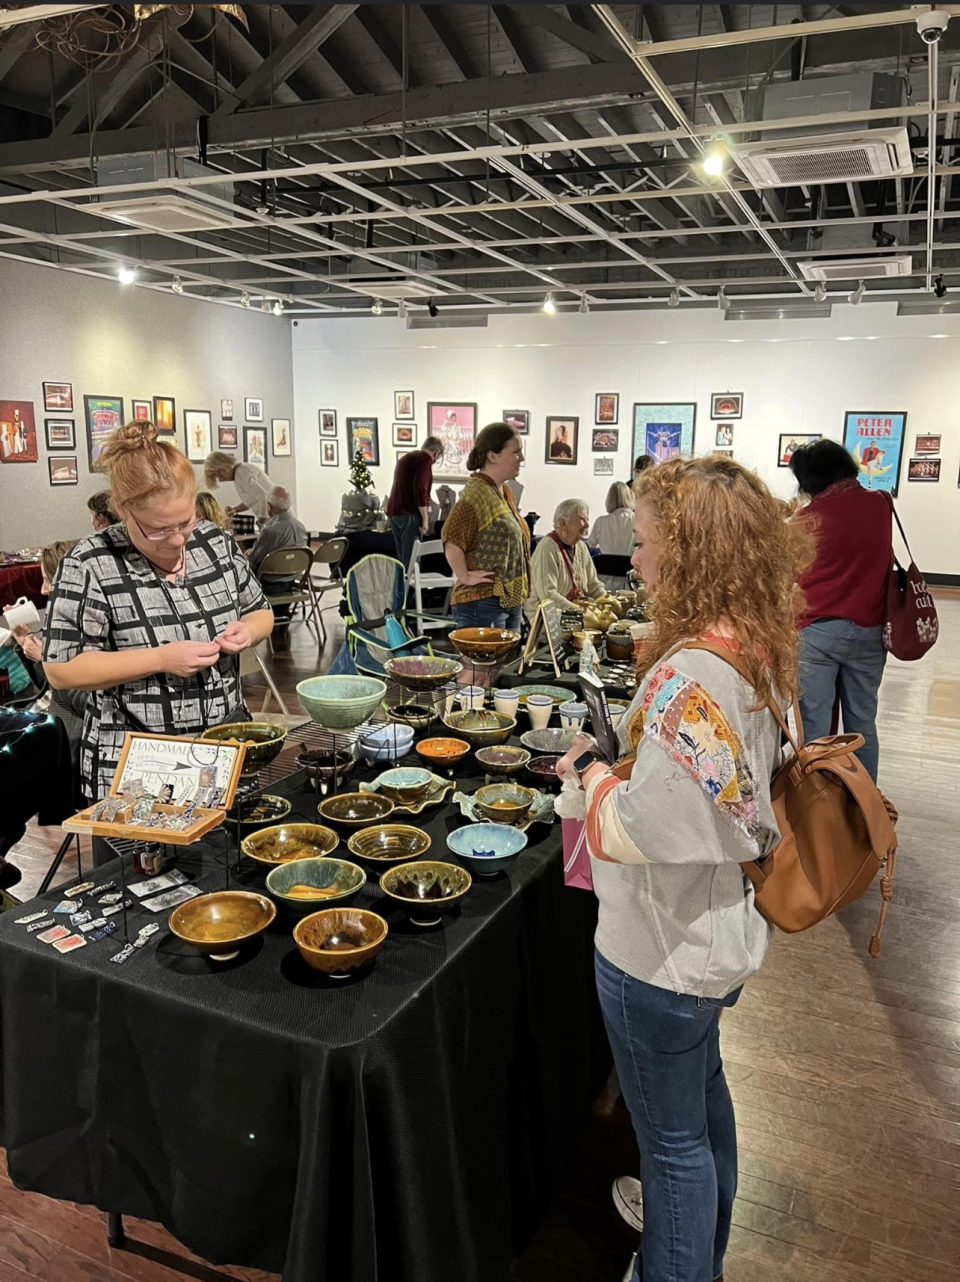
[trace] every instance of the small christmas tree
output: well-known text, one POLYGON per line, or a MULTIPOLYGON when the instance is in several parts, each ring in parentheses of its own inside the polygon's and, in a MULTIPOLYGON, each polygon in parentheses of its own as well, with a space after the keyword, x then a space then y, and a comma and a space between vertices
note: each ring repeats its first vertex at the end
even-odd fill
POLYGON ((351 483, 359 493, 364 493, 374 487, 374 482, 368 468, 366 459, 361 452, 357 452, 351 466, 351 483))

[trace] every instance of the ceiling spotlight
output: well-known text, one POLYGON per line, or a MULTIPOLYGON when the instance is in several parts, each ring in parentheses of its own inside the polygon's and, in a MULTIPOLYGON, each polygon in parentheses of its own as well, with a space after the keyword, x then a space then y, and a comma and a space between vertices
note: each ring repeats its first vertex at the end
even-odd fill
POLYGON ((431 298, 428 303, 428 312, 431 318, 436 318, 440 311, 435 303, 431 298))
POLYGON ((727 154, 725 145, 720 139, 711 144, 703 157, 702 164, 703 173, 711 177, 718 177, 722 175, 726 166, 727 154))
POLYGON ((680 305, 680 295, 678 289, 672 289, 667 300, 670 307, 675 308, 680 305))
POLYGON ((855 290, 848 295, 848 300, 851 304, 856 305, 860 304, 865 292, 865 285, 863 280, 860 280, 855 290))
POLYGON ((944 282, 942 274, 938 274, 934 279, 933 284, 933 292, 938 299, 943 298, 947 292, 947 288, 944 282))
POLYGON ((819 282, 816 286, 814 292, 814 298, 817 303, 824 303, 827 298, 827 290, 824 282, 819 282))
POLYGON ((181 296, 183 292, 183 285, 179 275, 175 275, 171 288, 174 293, 181 296))
POLYGON ((717 297, 717 304, 721 312, 726 312, 729 308, 731 304, 731 300, 726 296, 724 287, 721 285, 717 297))
POLYGON ((264 297, 261 304, 261 311, 268 314, 270 313, 272 309, 270 300, 268 298, 264 297))
POLYGON ((378 316, 382 315, 383 309, 381 300, 377 297, 370 308, 373 315, 378 316))
POLYGON ((119 282, 124 285, 129 285, 135 282, 137 275, 136 268, 126 265, 121 265, 118 270, 117 274, 119 282))
POLYGON ((248 292, 244 291, 241 295, 240 300, 240 305, 245 308, 249 308, 251 304, 250 303, 250 297, 248 292))
POLYGON ((407 307, 405 301, 401 298, 398 303, 398 309, 397 314, 399 319, 406 320, 408 313, 407 307))
POLYGON ((579 314, 589 314, 589 306, 586 294, 581 294, 578 310, 579 314))
POLYGON ((556 313, 556 308, 552 293, 548 291, 542 306, 542 310, 545 314, 552 315, 556 313))
POLYGON ((284 309, 283 302, 278 298, 274 303, 271 310, 275 316, 279 316, 283 314, 284 309))

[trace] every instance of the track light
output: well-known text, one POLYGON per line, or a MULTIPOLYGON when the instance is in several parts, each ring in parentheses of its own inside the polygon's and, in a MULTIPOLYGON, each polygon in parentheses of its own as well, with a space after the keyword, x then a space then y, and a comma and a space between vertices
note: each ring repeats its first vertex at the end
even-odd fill
POLYGON ((283 303, 279 298, 274 302, 271 310, 275 316, 279 316, 283 314, 284 308, 283 303))
POLYGON ((398 309, 397 314, 399 319, 406 320, 408 313, 407 307, 405 301, 401 298, 398 303, 398 309))
POLYGON ((264 297, 261 303, 261 311, 268 314, 272 311, 270 299, 264 297))
POLYGON ((860 304, 865 292, 865 285, 863 280, 860 280, 855 290, 848 295, 848 300, 851 304, 856 305, 860 304))
POLYGON ((382 315, 383 309, 382 303, 380 299, 376 297, 371 307, 371 311, 374 316, 378 316, 382 315))
POLYGON ((578 310, 579 313, 584 315, 589 313, 589 306, 586 294, 581 294, 578 310))
POLYGON ((548 315, 552 315, 556 313, 556 308, 552 293, 548 292, 544 300, 542 307, 543 312, 548 315))
POLYGON ((431 299, 428 303, 428 312, 431 318, 435 318, 439 315, 439 310, 435 302, 431 299))
POLYGON ((722 285, 718 291, 717 300, 718 309, 722 312, 726 312, 729 308, 731 304, 731 300, 726 296, 724 287, 722 285))
POLYGON ((819 282, 816 286, 814 292, 814 298, 817 303, 824 303, 827 298, 827 291, 825 283, 819 282))
POLYGON ((179 275, 175 275, 171 288, 174 293, 178 295, 183 295, 183 285, 179 275))
POLYGON ((248 292, 244 291, 241 295, 240 300, 240 305, 245 308, 249 308, 251 304, 250 303, 250 297, 248 292))
POLYGON ((724 173, 727 157, 726 147, 720 139, 711 144, 704 156, 702 162, 703 173, 711 177, 719 177, 724 173))
POLYGON ((129 285, 135 282, 137 275, 136 269, 128 265, 121 265, 118 270, 117 274, 119 282, 123 285, 129 285))
POLYGON ((933 284, 933 292, 938 299, 943 298, 947 292, 947 288, 944 282, 942 274, 938 274, 934 279, 933 284))
POLYGON ((668 297, 668 305, 672 308, 677 308, 680 304, 680 295, 678 289, 672 289, 668 297))

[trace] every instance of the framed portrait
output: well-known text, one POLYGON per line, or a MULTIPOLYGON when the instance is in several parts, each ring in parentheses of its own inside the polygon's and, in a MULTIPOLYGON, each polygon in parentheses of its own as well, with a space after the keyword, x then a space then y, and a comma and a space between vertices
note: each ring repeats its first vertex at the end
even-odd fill
POLYGON ((800 447, 822 439, 822 434, 810 434, 788 433, 779 435, 778 454, 777 466, 781 468, 789 467, 790 461, 795 451, 800 447))
POLYGON ((335 437, 337 434, 337 412, 333 409, 320 409, 318 413, 319 433, 321 437, 335 437))
POLYGON ((734 428, 732 423, 726 422, 721 422, 716 424, 716 429, 715 446, 719 449, 733 448, 733 444, 734 428))
POLYGON ((394 398, 395 405, 394 414, 394 419, 404 419, 409 420, 415 418, 415 400, 413 391, 394 391, 394 398))
MULTIPOLYGON (((124 423, 124 400, 117 397, 84 395, 84 405, 89 464, 92 471, 97 471, 99 456, 108 437, 124 423)), ((0 402, 0 417, 2 417, 2 402, 0 402)))
POLYGON ((605 458, 602 457, 593 459, 593 474, 596 476, 614 476, 615 460, 612 458, 605 458))
POLYGON ((619 432, 616 430, 594 429, 592 433, 592 452, 597 453, 617 453, 619 446, 619 432))
POLYGON ((259 423, 264 421, 263 401, 259 398, 245 398, 244 405, 244 417, 247 422, 259 423))
POLYGON ((635 403, 633 407, 633 458, 646 453, 659 462, 676 457, 693 458, 696 416, 696 403, 667 403, 657 404, 635 403))
POLYGON ((149 400, 134 400, 132 403, 132 411, 134 420, 141 421, 150 421, 153 409, 152 404, 149 400))
POLYGON ((48 450, 76 450, 76 444, 75 419, 45 419, 45 427, 46 445, 48 450))
POLYGON ((619 394, 609 393, 597 393, 595 400, 595 424, 600 425, 605 424, 614 425, 618 424, 619 414, 619 394))
POLYGON ((714 453, 727 456, 731 458, 733 457, 733 448, 715 447, 714 453))
POLYGON ((176 433, 175 400, 171 397, 153 397, 153 421, 159 433, 176 433))
POLYGON ((477 403, 428 402, 427 427, 428 434, 437 437, 443 442, 444 450, 441 467, 444 475, 467 475, 466 461, 474 445, 477 420, 477 403))
POLYGON ((339 442, 334 439, 321 439, 320 444, 320 460, 321 466, 328 467, 337 467, 339 463, 339 442))
POLYGON ((880 411, 850 411, 845 414, 843 444, 858 466, 860 483, 867 489, 885 491, 897 497, 907 416, 906 412, 880 411))
POLYGON ((545 463, 576 466, 578 450, 578 435, 579 417, 547 416, 546 424, 545 463))
POLYGON ((53 382, 43 381, 42 386, 43 392, 44 410, 50 412, 72 412, 74 408, 72 383, 62 382, 53 382))
POLYGON ((346 428, 348 452, 348 461, 351 465, 359 453, 370 466, 379 466, 380 461, 378 419, 367 417, 347 417, 346 428))
POLYGON ((937 434, 935 435, 918 435, 915 440, 915 454, 939 454, 941 446, 941 435, 937 434))
POLYGON ((909 458, 907 478, 908 482, 919 482, 938 483, 940 478, 941 458, 919 457, 921 458, 909 458))
POLYGON ((266 428, 257 428, 245 427, 244 432, 244 461, 264 467, 267 461, 266 444, 266 428))
POLYGON ((504 410, 502 413, 502 421, 506 423, 515 430, 518 434, 525 435, 529 434, 530 411, 516 410, 504 410))
POLYGON ((274 457, 287 457, 291 455, 291 424, 289 419, 271 419, 272 441, 272 452, 274 457))
POLYGON ((742 419, 743 403, 743 393, 735 393, 725 392, 711 394, 711 411, 710 418, 715 419, 742 419))
POLYGON ((408 449, 396 449, 395 452, 395 462, 399 462, 401 458, 405 455, 415 451, 408 449))
POLYGON ((37 462, 39 457, 33 402, 0 400, 0 457, 3 463, 26 463, 37 462))
POLYGON ((218 448, 222 450, 233 450, 238 448, 238 429, 236 425, 232 424, 221 424, 218 428, 218 448))
POLYGON ((392 444, 396 447, 407 447, 411 448, 415 447, 417 431, 416 424, 408 423, 394 423, 392 427, 392 444))
POLYGON ((193 462, 202 462, 212 450, 212 416, 210 411, 192 410, 183 410, 187 458, 193 462))
POLYGON ((50 486, 78 485, 78 459, 76 455, 62 455, 62 456, 48 458, 49 482, 50 486))
POLYGON ((232 421, 234 417, 233 404, 233 399, 221 399, 220 406, 220 416, 222 420, 232 421))

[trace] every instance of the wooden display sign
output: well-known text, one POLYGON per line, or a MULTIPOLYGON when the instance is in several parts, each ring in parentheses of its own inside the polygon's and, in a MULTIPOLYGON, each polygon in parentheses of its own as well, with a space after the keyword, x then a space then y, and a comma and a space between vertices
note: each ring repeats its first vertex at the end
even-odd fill
POLYGON ((548 600, 543 600, 538 607, 532 621, 530 633, 517 672, 522 675, 525 664, 532 662, 541 642, 541 633, 545 636, 556 678, 560 678, 563 652, 563 633, 560 612, 556 604, 548 600))
MULTIPOLYGON (((198 808, 194 813, 194 822, 186 829, 159 828, 142 823, 132 826, 128 824, 93 820, 91 816, 96 807, 92 806, 62 822, 62 830, 91 836, 183 846, 191 844, 222 823, 225 816, 225 810, 198 808)), ((162 805, 156 802, 151 813, 180 815, 183 807, 162 805)))

